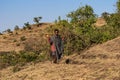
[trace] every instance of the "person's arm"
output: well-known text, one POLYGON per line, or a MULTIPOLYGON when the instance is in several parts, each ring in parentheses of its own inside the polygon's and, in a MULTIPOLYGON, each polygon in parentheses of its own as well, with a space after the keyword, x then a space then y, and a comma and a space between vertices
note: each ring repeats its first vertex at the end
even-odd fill
POLYGON ((53 44, 52 37, 49 37, 48 42, 49 40, 50 45, 52 45, 53 44))
POLYGON ((52 41, 50 36, 47 34, 46 36, 50 45, 52 45, 52 41))
POLYGON ((63 54, 64 51, 64 37, 62 37, 61 40, 61 50, 63 54))

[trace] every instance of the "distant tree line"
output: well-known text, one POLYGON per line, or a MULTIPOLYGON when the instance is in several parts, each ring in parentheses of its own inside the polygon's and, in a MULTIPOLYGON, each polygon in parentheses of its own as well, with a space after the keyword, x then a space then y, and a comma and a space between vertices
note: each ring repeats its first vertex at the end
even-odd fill
MULTIPOLYGON (((40 23, 40 20, 43 18, 41 17, 34 17, 33 20, 35 23, 35 25, 36 23, 38 27, 40 23)), ((29 22, 25 22, 27 23, 24 23, 23 29, 31 29, 31 26, 29 22)), ((12 30, 10 29, 8 29, 2 32, 0 32, 0 34, 5 33, 12 33, 12 30)), ((14 30, 17 31, 21 28, 17 25, 15 25, 14 30)))

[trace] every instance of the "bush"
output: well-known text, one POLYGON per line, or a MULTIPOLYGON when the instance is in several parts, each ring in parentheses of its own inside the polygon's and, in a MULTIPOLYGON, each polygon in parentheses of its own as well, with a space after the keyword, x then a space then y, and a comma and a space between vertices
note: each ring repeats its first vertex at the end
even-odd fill
POLYGON ((20 43, 16 43, 16 46, 20 46, 20 43))
POLYGON ((14 29, 15 31, 16 29, 16 31, 20 29, 18 25, 16 25, 14 29))
POLYGON ((20 41, 25 41, 26 39, 25 35, 24 37, 23 35, 20 39, 20 41))
POLYGON ((15 40, 14 38, 13 42, 17 42, 16 38, 15 40))
POLYGON ((39 36, 38 37, 40 38, 28 38, 26 42, 25 40, 25 43, 24 50, 30 52, 35 52, 33 53, 39 54, 44 51, 47 53, 48 53, 49 49, 49 45, 47 41, 48 40, 46 40, 42 37, 44 37, 44 33, 43 35, 41 31, 39 36))
POLYGON ((29 53, 25 52, 24 52, 20 53, 20 55, 21 59, 25 60, 27 62, 35 61, 37 57, 37 54, 36 54, 32 52, 27 52, 29 53))
POLYGON ((4 35, 1 33, 0 31, 0 35, 4 35))
POLYGON ((16 72, 22 69, 22 65, 23 67, 26 63, 30 62, 43 61, 46 59, 48 59, 48 57, 46 57, 46 53, 42 52, 45 54, 37 54, 33 52, 19 51, 21 52, 17 53, 13 51, 14 52, 9 52, 1 54, 0 55, 0 69, 6 68, 6 67, 10 66, 14 66, 13 71, 14 72, 16 72))

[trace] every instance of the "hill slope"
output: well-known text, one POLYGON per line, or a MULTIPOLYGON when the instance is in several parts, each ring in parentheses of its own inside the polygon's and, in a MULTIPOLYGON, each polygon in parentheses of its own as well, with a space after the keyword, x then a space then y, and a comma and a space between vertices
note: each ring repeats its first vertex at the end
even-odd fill
POLYGON ((19 51, 24 49, 24 45, 26 41, 32 38, 39 39, 41 36, 40 35, 43 30, 47 27, 48 27, 53 23, 40 23, 42 24, 37 27, 36 25, 31 25, 31 28, 33 29, 25 29, 27 30, 21 29, 17 31, 13 31, 13 33, 8 33, 1 35, 0 36, 0 52, 4 52, 15 51, 19 51))
POLYGON ((120 44, 120 37, 117 38, 112 40, 111 40, 105 43, 94 46, 90 48, 84 52, 83 52, 79 54, 75 54, 68 57, 66 57, 64 56, 62 60, 59 64, 52 64, 48 61, 35 64, 34 63, 30 64, 27 65, 23 67, 23 69, 17 72, 13 72, 13 67, 10 67, 6 69, 1 70, 0 73, 0 80, 120 80, 120 44), (70 62, 69 64, 65 64, 65 60, 68 59, 70 60, 70 62))
MULTIPOLYGON (((23 50, 25 45, 24 45, 26 41, 32 39, 30 38, 38 39, 42 36, 39 35, 43 33, 41 32, 44 32, 44 29, 54 24, 52 23, 40 23, 42 24, 38 26, 35 24, 31 25, 31 29, 25 29, 27 30, 21 29, 17 31, 13 31, 13 33, 8 33, 1 35, 0 36, 0 52, 4 52, 15 51, 19 51, 23 50), (21 39, 23 38, 27 39, 25 41, 21 39)), ((95 24, 96 27, 98 27, 102 26, 106 24, 105 20, 102 18, 98 18, 95 24)))

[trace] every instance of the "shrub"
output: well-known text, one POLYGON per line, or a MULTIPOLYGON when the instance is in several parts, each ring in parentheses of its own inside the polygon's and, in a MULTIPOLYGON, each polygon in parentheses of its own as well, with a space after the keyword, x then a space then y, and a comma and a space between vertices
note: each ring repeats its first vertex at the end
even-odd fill
POLYGON ((3 35, 3 39, 6 39, 8 37, 4 36, 3 35))
POLYGON ((21 59, 25 60, 27 62, 35 61, 37 57, 37 54, 33 52, 24 52, 20 53, 20 55, 21 59))
POLYGON ((14 29, 14 30, 18 31, 16 30, 19 30, 19 26, 17 24, 14 29))
POLYGON ((14 38, 13 42, 17 42, 16 38, 15 40, 14 38))
POLYGON ((20 46, 20 43, 16 43, 16 46, 20 46))
POLYGON ((26 39, 25 35, 24 37, 23 35, 20 39, 20 41, 25 41, 26 39))
POLYGON ((21 70, 21 67, 17 65, 16 64, 13 68, 13 72, 17 72, 21 70))
POLYGON ((48 45, 47 40, 46 40, 42 37, 44 36, 41 32, 40 34, 42 35, 39 35, 39 38, 28 38, 26 42, 25 43, 24 50, 30 52, 34 52, 38 54, 42 52, 42 51, 46 51, 47 52, 49 48, 48 45))
POLYGON ((29 22, 25 23, 24 22, 25 28, 26 29, 27 28, 28 29, 32 29, 29 23, 29 22))
POLYGON ((1 33, 0 31, 0 35, 4 35, 1 33))

